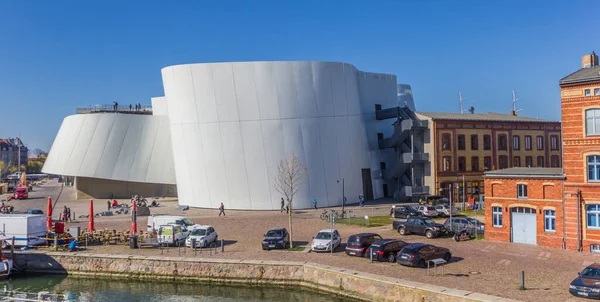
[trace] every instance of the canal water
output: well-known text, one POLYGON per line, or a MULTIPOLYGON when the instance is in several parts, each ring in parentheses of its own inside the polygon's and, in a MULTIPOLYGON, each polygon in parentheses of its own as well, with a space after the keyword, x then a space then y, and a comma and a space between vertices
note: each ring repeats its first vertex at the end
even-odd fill
POLYGON ((87 279, 59 276, 44 276, 30 277, 18 277, 8 281, 0 281, 0 297, 5 297, 10 292, 16 298, 36 298, 32 296, 25 297, 25 293, 31 293, 48 292, 52 294, 61 294, 64 299, 58 301, 131 302, 163 302, 172 301, 177 302, 206 301, 216 302, 259 301, 299 301, 332 302, 353 301, 349 299, 294 287, 244 286, 201 283, 187 283, 164 281, 140 281, 97 279, 87 279))

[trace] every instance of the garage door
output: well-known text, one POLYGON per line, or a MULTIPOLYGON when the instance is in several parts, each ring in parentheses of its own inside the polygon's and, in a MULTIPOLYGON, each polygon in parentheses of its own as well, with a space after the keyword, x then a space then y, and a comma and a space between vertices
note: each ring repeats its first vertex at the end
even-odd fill
POLYGON ((536 244, 536 220, 535 209, 518 207, 511 209, 512 237, 512 242, 517 243, 536 244))

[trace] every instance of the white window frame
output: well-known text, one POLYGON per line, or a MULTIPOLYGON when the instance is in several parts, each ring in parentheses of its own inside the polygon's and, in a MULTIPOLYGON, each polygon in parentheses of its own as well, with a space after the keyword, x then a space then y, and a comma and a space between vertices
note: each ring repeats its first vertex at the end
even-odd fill
POLYGON ((586 205, 586 221, 587 219, 586 225, 588 229, 600 229, 600 205, 596 204, 592 204, 590 205, 586 205), (596 225, 592 226, 590 226, 590 219, 588 219, 588 215, 592 214, 596 216, 596 225), (589 209, 590 207, 594 207, 594 209, 590 210, 589 209))
POLYGON ((588 182, 600 182, 600 155, 590 155, 586 156, 586 173, 588 182), (590 177, 590 166, 594 167, 593 168, 592 173, 593 177, 590 177), (592 157, 594 161, 590 162, 590 160, 592 157))
POLYGON ((556 135, 552 135, 551 138, 551 150, 559 150, 558 145, 558 136, 556 135))
POLYGON ((589 97, 587 96, 591 96, 591 89, 585 89, 584 92, 584 96, 589 97))
POLYGON ((492 206, 493 223, 493 227, 497 228, 501 228, 502 226, 502 207, 500 207, 494 206, 493 208, 492 206))
POLYGON ((543 150, 543 136, 537 136, 536 138, 536 142, 537 150, 543 150))
POLYGON ((586 136, 596 135, 600 135, 600 129, 596 129, 596 123, 600 118, 600 108, 595 108, 591 109, 587 109, 585 112, 585 130, 586 136))
POLYGON ((544 210, 544 228, 545 232, 550 232, 555 233, 556 231, 556 211, 554 210, 544 210))
POLYGON ((594 96, 600 96, 600 88, 594 88, 594 96))
POLYGON ((519 150, 520 148, 519 144, 520 142, 520 137, 517 135, 513 135, 513 150, 519 150))
POLYGON ((532 150, 532 144, 531 140, 532 140, 531 136, 525 136, 525 150, 532 150))
POLYGON ((517 194, 519 199, 526 199, 528 198, 527 193, 527 184, 517 184, 517 194))

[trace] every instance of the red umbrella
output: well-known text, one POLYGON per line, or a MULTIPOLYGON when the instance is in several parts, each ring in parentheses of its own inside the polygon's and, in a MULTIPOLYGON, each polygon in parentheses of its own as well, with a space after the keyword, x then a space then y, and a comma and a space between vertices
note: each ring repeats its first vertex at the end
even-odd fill
POLYGON ((93 232, 95 230, 94 227, 94 215, 93 204, 93 200, 90 200, 89 213, 89 219, 88 230, 89 232, 93 232))
POLYGON ((47 229, 52 229, 52 202, 50 196, 47 201, 47 218, 46 225, 47 229))

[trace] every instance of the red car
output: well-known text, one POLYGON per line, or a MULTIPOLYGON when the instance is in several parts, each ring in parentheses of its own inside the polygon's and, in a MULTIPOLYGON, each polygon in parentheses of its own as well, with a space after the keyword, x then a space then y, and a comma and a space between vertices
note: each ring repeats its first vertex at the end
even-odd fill
POLYGON ((28 197, 28 189, 25 187, 19 187, 15 189, 14 198, 17 199, 27 199, 28 197))

